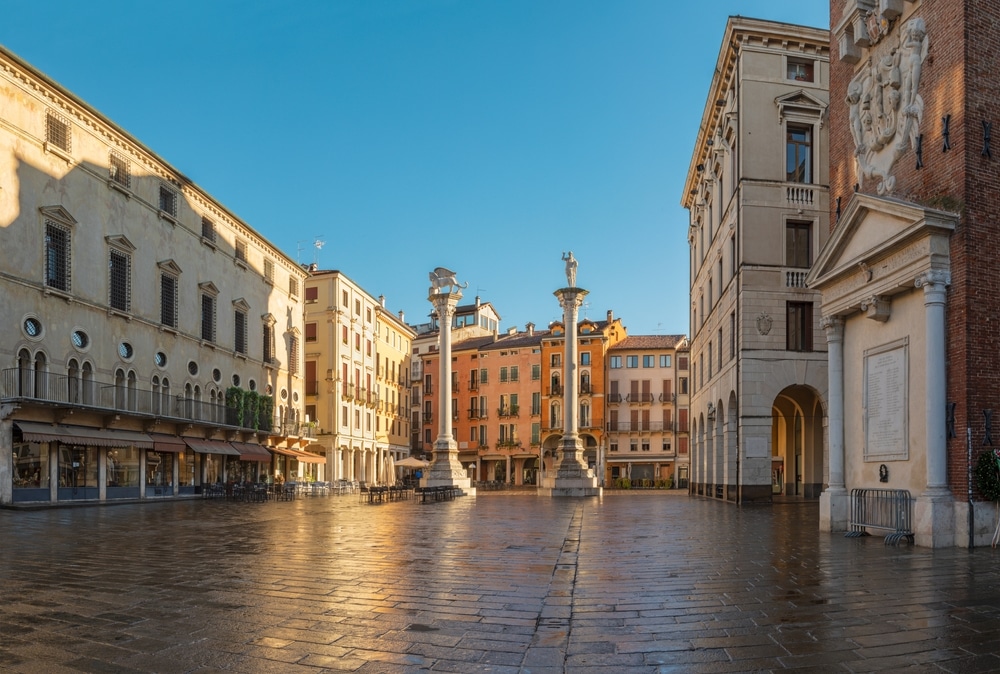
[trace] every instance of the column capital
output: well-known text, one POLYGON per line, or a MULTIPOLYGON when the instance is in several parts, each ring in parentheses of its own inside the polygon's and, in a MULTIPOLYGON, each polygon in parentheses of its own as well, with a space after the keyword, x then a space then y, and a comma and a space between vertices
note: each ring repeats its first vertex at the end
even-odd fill
POLYGON ((842 341, 844 334, 844 327, 845 321, 843 317, 839 315, 830 315, 821 317, 821 326, 824 330, 826 334, 828 342, 833 341, 842 341))
POLYGON ((933 286, 945 286, 950 285, 951 281, 950 272, 946 270, 932 269, 917 276, 915 280, 915 286, 923 289, 927 292, 934 290, 943 290, 943 288, 936 288, 933 286))

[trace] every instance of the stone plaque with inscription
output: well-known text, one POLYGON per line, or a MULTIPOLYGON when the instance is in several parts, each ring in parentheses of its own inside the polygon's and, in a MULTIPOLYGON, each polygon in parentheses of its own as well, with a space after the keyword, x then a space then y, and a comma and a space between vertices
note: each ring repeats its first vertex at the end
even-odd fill
POLYGON ((864 357, 864 399, 865 461, 908 460, 908 340, 904 339, 867 350, 864 357))

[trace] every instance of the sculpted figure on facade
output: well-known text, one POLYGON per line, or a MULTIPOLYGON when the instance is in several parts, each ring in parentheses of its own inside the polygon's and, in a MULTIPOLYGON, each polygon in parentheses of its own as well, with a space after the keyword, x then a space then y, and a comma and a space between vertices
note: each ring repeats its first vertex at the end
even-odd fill
POLYGON ((894 164, 908 148, 916 149, 923 110, 923 101, 918 91, 923 61, 927 58, 929 45, 924 20, 918 17, 911 20, 901 27, 898 46, 887 46, 881 50, 874 49, 868 65, 862 68, 849 84, 846 102, 849 108, 849 125, 855 145, 855 164, 857 183, 861 186, 867 178, 877 180, 876 191, 881 195, 890 194, 895 186, 895 178, 891 173, 894 164))

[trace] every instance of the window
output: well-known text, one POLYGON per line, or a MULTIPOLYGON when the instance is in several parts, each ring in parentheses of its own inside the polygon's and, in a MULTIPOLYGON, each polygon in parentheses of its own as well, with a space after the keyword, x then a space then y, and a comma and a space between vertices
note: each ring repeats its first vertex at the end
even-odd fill
POLYGON ((540 415, 541 409, 541 392, 532 392, 531 413, 533 415, 540 415))
POLYGON ((806 183, 812 183, 811 168, 811 128, 789 124, 786 133, 786 178, 787 182, 806 183))
POLYGON ((317 339, 317 323, 306 323, 304 327, 305 327, 305 342, 315 342, 317 339))
POLYGON ((488 370, 484 368, 479 370, 479 381, 482 385, 488 383, 488 370))
POLYGON ((247 318, 247 312, 241 308, 237 308, 234 312, 234 349, 236 353, 247 354, 247 329, 248 325, 247 318))
POLYGON ((361 351, 361 335, 359 334, 355 334, 355 347, 356 351, 361 351))
POLYGON ((730 333, 731 337, 730 342, 730 359, 735 358, 736 348, 736 314, 735 311, 730 314, 730 333))
POLYGON ((679 394, 684 395, 688 394, 688 377, 680 377, 678 380, 678 390, 679 394))
POLYGON ((299 358, 298 338, 294 335, 289 335, 289 362, 288 371, 292 374, 298 374, 299 358))
POLYGON ((790 351, 812 351, 812 303, 804 302, 788 302, 786 306, 786 318, 787 324, 786 349, 790 351))
POLYGON ((70 250, 71 236, 69 228, 52 221, 46 220, 45 253, 45 284, 49 287, 68 292, 70 288, 70 250))
POLYGON ((360 316, 361 312, 361 303, 359 299, 355 299, 355 314, 360 316))
POLYGON ((201 300, 202 313, 201 314, 201 339, 211 342, 215 342, 216 297, 208 293, 202 293, 201 300))
POLYGON ((540 365, 534 364, 531 367, 531 380, 536 381, 540 380, 540 365))
POLYGON ((237 261, 242 263, 245 265, 247 262, 247 243, 245 240, 237 239, 235 249, 235 257, 237 261))
POLYGON ((655 367, 655 356, 651 355, 643 355, 642 360, 643 364, 643 368, 651 368, 655 367))
POLYGON ((518 366, 510 366, 510 382, 517 382, 519 379, 519 370, 518 366))
POLYGON ((671 355, 660 355, 659 362, 661 368, 671 368, 671 355))
POLYGON ((787 79, 799 81, 814 82, 813 68, 814 66, 812 61, 800 60, 789 58, 787 62, 787 79))
POLYGON ((349 300, 348 291, 343 289, 342 294, 342 305, 345 307, 349 306, 349 300))
POLYGON ((125 312, 130 311, 130 277, 131 255, 122 251, 112 249, 109 254, 109 304, 111 308, 125 312))
POLYGON ((786 222, 785 250, 786 266, 793 267, 807 268, 811 266, 811 223, 799 222, 786 222))
POLYGON ((127 189, 130 189, 130 165, 128 160, 121 154, 113 150, 109 156, 109 178, 115 183, 127 189))
POLYGON ((310 286, 305 288, 305 299, 306 303, 313 303, 318 301, 318 287, 314 286, 310 286))
POLYGON ((264 322, 262 330, 262 358, 265 363, 273 363, 275 351, 274 344, 274 332, 273 325, 269 322, 264 322))
POLYGON ((177 213, 177 194, 171 189, 164 185, 160 185, 159 190, 159 210, 172 217, 176 217, 177 213))
POLYGON ((291 277, 289 279, 289 295, 295 297, 299 296, 299 286, 298 279, 291 277))
POLYGON ((502 383, 506 383, 508 380, 508 368, 505 366, 501 366, 499 369, 499 381, 502 383))
POLYGON ((274 264, 272 260, 265 258, 263 266, 264 268, 264 278, 266 282, 273 285, 274 281, 274 264))
POLYGON ((622 356, 610 356, 610 369, 618 369, 622 368, 622 356))
POLYGON ((214 222, 206 217, 202 217, 201 226, 201 236, 203 240, 213 244, 216 244, 216 232, 214 222))
POLYGON ((71 126, 69 120, 61 114, 50 110, 46 115, 46 142, 51 145, 65 152, 71 152, 71 126))
POLYGON ((342 325, 342 340, 343 344, 349 344, 349 334, 348 330, 349 330, 347 325, 342 325))
POLYGON ((591 352, 580 352, 580 365, 587 366, 591 365, 591 352))
POLYGON ((638 355, 631 355, 626 357, 626 368, 638 368, 638 355))
POLYGON ((617 442, 611 442, 609 445, 609 451, 613 453, 614 453, 618 452, 619 448, 619 447, 617 442))
POLYGON ((561 354, 555 353, 551 355, 550 361, 551 367, 561 367, 561 354))
POLYGON ((650 443, 648 439, 643 439, 641 443, 641 451, 647 452, 650 451, 650 443))
POLYGON ((678 357, 678 370, 688 370, 688 355, 682 355, 678 357))

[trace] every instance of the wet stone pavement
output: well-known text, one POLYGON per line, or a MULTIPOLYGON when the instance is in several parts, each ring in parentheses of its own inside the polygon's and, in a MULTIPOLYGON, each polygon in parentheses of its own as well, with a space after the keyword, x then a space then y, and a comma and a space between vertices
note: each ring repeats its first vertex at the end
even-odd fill
POLYGON ((348 495, 255 504, 201 500, 33 511, 0 511, 0 672, 289 672, 482 672, 517 673, 806 671, 829 672, 1000 672, 1000 553, 990 548, 938 550, 884 546, 879 538, 849 539, 816 531, 817 505, 797 503, 740 509, 678 493, 620 493, 582 500, 494 494, 437 503, 398 502, 370 505, 348 495))

